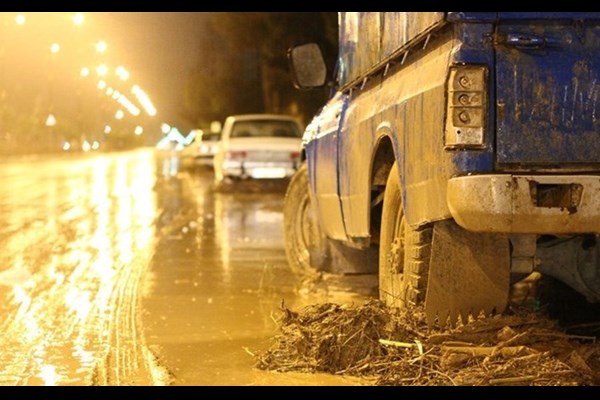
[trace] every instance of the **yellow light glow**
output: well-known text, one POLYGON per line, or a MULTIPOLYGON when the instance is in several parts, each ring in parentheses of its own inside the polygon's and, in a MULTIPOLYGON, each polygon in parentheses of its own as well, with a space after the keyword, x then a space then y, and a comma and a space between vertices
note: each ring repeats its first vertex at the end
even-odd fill
POLYGON ((114 94, 114 89, 111 87, 107 87, 109 88, 106 88, 105 94, 108 96, 112 96, 113 92, 114 94))
POLYGON ((142 134, 143 132, 143 127, 138 125, 139 126, 136 126, 134 131, 135 135, 139 135, 138 136, 142 134))
POLYGON ((89 76, 90 72, 89 68, 85 67, 84 67, 82 68, 81 69, 80 74, 82 77, 86 77, 89 76))
POLYGON ((99 90, 103 90, 107 87, 107 83, 103 80, 100 80, 97 85, 97 87, 99 90))
POLYGON ((148 115, 153 117, 157 114, 157 110, 152 103, 148 95, 137 85, 133 85, 131 91, 136 97, 148 115))
POLYGON ((86 140, 85 139, 82 145, 82 149, 85 153, 86 152, 90 151, 91 147, 91 144, 86 140))
POLYGON ((124 115, 124 112, 121 110, 117 110, 115 114, 115 118, 119 120, 123 119, 124 115))
POLYGON ((49 114, 46 120, 46 126, 51 127, 55 126, 57 122, 56 118, 53 114, 49 114))
POLYGON ((108 68, 106 64, 100 64, 96 69, 98 75, 101 76, 106 76, 106 75, 108 72, 108 68))
POLYGON ((73 17, 73 23, 78 26, 82 24, 83 24, 85 18, 83 13, 77 12, 73 17))
POLYGON ((162 123, 161 126, 161 130, 163 134, 168 134, 171 129, 170 125, 166 123, 162 123))
POLYGON ((140 112, 140 109, 136 106, 128 99, 124 95, 120 94, 118 98, 116 99, 118 103, 124 107, 128 112, 135 116, 139 116, 140 112))
POLYGON ((122 66, 118 66, 116 69, 116 73, 119 78, 124 81, 126 81, 129 77, 129 72, 122 66))
POLYGON ((52 43, 50 47, 50 49, 51 53, 55 54, 59 52, 60 50, 60 45, 57 43, 52 43))
POLYGON ((110 134, 112 130, 111 126, 109 125, 105 125, 104 129, 104 133, 106 134, 110 134))
POLYGON ((16 24, 21 26, 25 24, 26 20, 26 17, 24 15, 20 14, 15 17, 16 24))
POLYGON ((104 53, 107 49, 107 44, 105 41, 101 40, 96 45, 96 51, 99 53, 104 53))

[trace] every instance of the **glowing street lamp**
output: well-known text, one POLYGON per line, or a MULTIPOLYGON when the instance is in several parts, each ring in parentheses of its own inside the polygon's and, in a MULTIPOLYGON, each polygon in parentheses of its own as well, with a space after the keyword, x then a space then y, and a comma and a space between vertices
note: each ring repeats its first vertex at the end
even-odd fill
POLYGON ((129 77, 129 72, 122 66, 118 66, 116 69, 116 73, 119 78, 124 81, 126 81, 129 77))
POLYGON ((107 68, 106 64, 100 64, 96 69, 98 75, 101 76, 106 76, 106 75, 108 72, 108 66, 107 68))
POLYGON ((57 43, 52 43, 50 47, 50 49, 51 53, 55 54, 59 52, 60 50, 60 45, 57 43))
POLYGON ((80 75, 83 77, 88 77, 90 73, 90 72, 89 68, 85 67, 83 67, 82 69, 81 67, 80 75))
POLYGON ((166 123, 162 123, 161 126, 161 130, 163 134, 167 134, 169 133, 171 129, 170 125, 166 123))
POLYGON ((18 14, 15 18, 16 24, 20 26, 24 25, 26 21, 26 17, 24 15, 20 14, 18 14))
POLYGON ((139 135, 138 136, 142 134, 143 132, 143 127, 138 125, 139 126, 136 126, 134 131, 135 135, 139 135))
POLYGON ((104 133, 106 134, 110 134, 112 130, 111 126, 109 125, 105 125, 104 129, 104 133))
POLYGON ((124 115, 124 112, 120 109, 116 111, 115 116, 116 119, 119 120, 123 119, 124 115))
POLYGON ((107 49, 107 44, 104 40, 97 42, 96 47, 96 51, 99 53, 104 53, 107 49))
POLYGON ((56 120, 55 116, 51 113, 50 113, 47 118, 45 124, 47 125, 45 126, 51 127, 55 126, 57 121, 56 120))
POLYGON ((77 12, 73 17, 73 23, 78 26, 83 24, 85 18, 83 13, 77 12))

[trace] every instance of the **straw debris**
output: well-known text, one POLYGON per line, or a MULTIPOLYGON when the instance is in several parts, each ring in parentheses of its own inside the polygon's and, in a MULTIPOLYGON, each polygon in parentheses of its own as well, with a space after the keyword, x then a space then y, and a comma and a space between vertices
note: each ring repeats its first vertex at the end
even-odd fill
POLYGON ((257 368, 282 372, 293 371, 326 373, 373 377, 378 385, 596 385, 600 383, 600 348, 594 337, 568 335, 559 329, 554 322, 531 312, 512 312, 505 315, 483 318, 472 318, 467 324, 450 329, 428 331, 423 309, 391 310, 378 301, 371 301, 359 306, 346 306, 330 303, 311 305, 298 312, 282 307, 278 334, 267 351, 257 356, 257 368))

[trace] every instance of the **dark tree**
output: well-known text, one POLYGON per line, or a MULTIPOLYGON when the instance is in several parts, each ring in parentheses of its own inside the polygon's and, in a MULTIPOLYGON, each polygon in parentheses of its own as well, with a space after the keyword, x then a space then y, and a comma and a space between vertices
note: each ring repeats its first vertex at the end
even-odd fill
POLYGON ((186 89, 184 113, 185 117, 199 126, 206 126, 213 120, 222 120, 229 115, 242 113, 263 112, 283 113, 297 115, 306 122, 327 99, 326 89, 307 92, 299 91, 292 86, 289 76, 287 57, 287 51, 292 45, 313 41, 322 44, 331 67, 337 48, 337 13, 284 12, 278 13, 206 13, 204 24, 206 33, 199 54, 198 64, 190 75, 186 89))

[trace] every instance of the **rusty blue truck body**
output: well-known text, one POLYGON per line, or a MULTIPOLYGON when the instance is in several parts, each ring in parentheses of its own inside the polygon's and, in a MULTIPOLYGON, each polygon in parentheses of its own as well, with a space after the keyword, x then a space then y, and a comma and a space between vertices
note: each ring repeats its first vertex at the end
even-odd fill
MULTIPOLYGON (((339 51, 336 80, 339 89, 307 127, 303 139, 310 191, 316 218, 326 238, 357 250, 377 247, 381 226, 381 204, 392 164, 397 166, 404 223, 417 230, 444 221, 454 221, 465 231, 504 235, 511 272, 532 272, 540 263, 540 239, 565 237, 594 239, 600 229, 600 13, 562 12, 434 12, 352 13, 339 13, 339 51)), ((593 301, 600 301, 600 280, 597 265, 583 282, 567 282, 593 301)))

